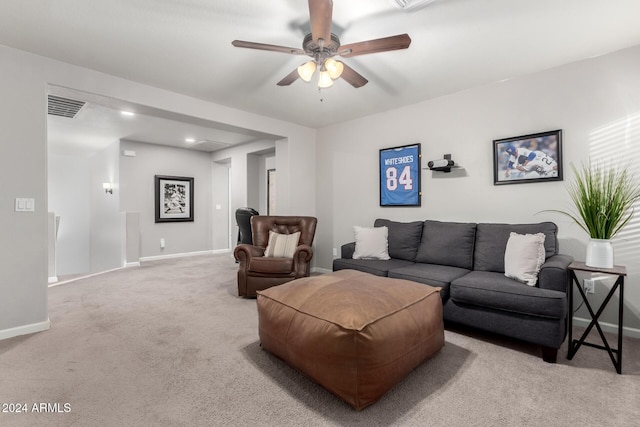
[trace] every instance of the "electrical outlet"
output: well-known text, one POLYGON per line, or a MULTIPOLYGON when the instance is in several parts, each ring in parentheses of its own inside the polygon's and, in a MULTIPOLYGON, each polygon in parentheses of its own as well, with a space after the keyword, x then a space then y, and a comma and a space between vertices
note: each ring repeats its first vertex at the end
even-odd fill
POLYGON ((162 238, 160 240, 160 248, 163 249, 165 248, 165 240, 166 239, 162 238))
POLYGON ((591 279, 584 279, 584 289, 587 294, 594 294, 595 292, 595 280, 591 279))
POLYGON ((338 255, 337 248, 333 248, 333 256, 337 256, 338 255))

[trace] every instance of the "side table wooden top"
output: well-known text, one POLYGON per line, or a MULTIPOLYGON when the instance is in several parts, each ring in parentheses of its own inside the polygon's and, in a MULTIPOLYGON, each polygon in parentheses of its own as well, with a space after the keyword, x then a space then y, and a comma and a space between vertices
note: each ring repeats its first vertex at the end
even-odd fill
POLYGON ((583 262, 577 261, 573 261, 568 267, 568 269, 573 270, 577 270, 589 272, 600 273, 613 274, 621 276, 626 276, 627 274, 626 266, 615 265, 611 268, 604 268, 592 267, 588 266, 583 262))

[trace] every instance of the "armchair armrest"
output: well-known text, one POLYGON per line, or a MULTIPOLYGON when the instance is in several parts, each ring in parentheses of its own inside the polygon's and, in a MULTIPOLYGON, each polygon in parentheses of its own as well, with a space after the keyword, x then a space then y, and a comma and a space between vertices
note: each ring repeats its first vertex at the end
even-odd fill
POLYGON ((294 266, 293 264, 293 269, 296 273, 296 277, 301 277, 308 276, 310 271, 309 264, 313 256, 313 249, 308 245, 301 244, 297 247, 294 253, 293 258, 294 266))
POLYGON ((236 246, 234 250, 234 255, 235 259, 239 261, 240 265, 240 269, 247 269, 249 264, 252 257, 257 257, 264 256, 264 249, 259 247, 248 244, 241 244, 236 246))
POLYGON ((341 258, 351 259, 355 250, 355 242, 351 242, 341 246, 341 258))
POLYGON ((570 275, 568 269, 569 264, 574 261, 572 256, 559 254, 547 258, 545 262, 541 267, 539 274, 538 286, 542 289, 549 289, 563 292, 567 292, 570 284, 570 275))

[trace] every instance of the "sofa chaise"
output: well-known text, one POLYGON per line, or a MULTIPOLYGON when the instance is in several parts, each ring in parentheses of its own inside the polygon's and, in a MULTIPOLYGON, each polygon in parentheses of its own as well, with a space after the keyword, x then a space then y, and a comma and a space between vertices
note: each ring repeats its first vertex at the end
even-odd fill
POLYGON ((554 364, 559 349, 565 338, 568 311, 567 290, 570 282, 568 266, 574 258, 559 253, 556 224, 549 222, 530 224, 466 223, 433 221, 398 222, 377 218, 371 231, 386 231, 388 258, 384 256, 373 259, 356 254, 357 240, 341 246, 341 257, 333 260, 333 270, 353 269, 376 275, 409 280, 442 288, 443 314, 445 323, 456 323, 532 343, 541 346, 543 360, 554 364), (526 262, 517 258, 528 257, 533 240, 538 242, 538 261, 535 270, 514 276, 511 270, 526 262), (510 275, 505 275, 505 254, 510 275))

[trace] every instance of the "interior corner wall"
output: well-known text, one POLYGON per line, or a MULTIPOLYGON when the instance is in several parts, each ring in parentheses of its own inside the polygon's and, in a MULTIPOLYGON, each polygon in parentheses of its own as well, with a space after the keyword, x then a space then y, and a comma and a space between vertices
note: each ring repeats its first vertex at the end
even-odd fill
MULTIPOLYGON (((276 161, 277 179, 276 184, 277 188, 276 203, 279 215, 316 216, 316 198, 315 194, 317 178, 316 174, 317 166, 315 155, 316 149, 315 130, 314 138, 305 139, 290 137, 276 142, 276 161)), ((319 224, 316 233, 321 230, 323 225, 319 224)))
POLYGON ((291 170, 290 165, 292 153, 289 152, 290 145, 288 139, 283 139, 276 142, 276 157, 275 161, 279 179, 276 183, 276 203, 279 215, 284 215, 289 212, 291 208, 290 203, 291 197, 290 188, 287 186, 282 184, 282 182, 289 182, 291 175, 291 170))
MULTIPOLYGON (((541 212, 546 209, 571 209, 566 187, 572 176, 570 163, 579 164, 595 154, 640 164, 640 111, 640 46, 526 76, 466 91, 318 130, 317 153, 317 212, 326 232, 318 235, 317 266, 331 270, 332 249, 353 240, 352 225, 371 226, 377 217, 401 221, 432 219, 449 221, 526 223, 550 220, 559 225, 560 251, 584 261, 588 236, 568 219, 556 214, 541 212), (556 129, 563 129, 564 181, 493 186, 493 140, 556 129), (379 149, 415 143, 422 143, 422 167, 428 160, 439 159, 450 152, 454 161, 465 169, 466 176, 458 177, 422 170, 422 207, 379 207, 379 149)), ((640 331, 640 285, 640 226, 632 234, 614 242, 617 264, 626 264, 629 273, 625 292, 625 326, 640 331), (630 240, 635 245, 636 251, 619 251, 630 240)), ((603 320, 618 324, 614 314, 606 312, 603 320)))
POLYGON ((0 339, 47 329, 49 325, 47 309, 47 290, 48 282, 47 261, 48 257, 47 206, 46 121, 46 86, 36 62, 16 51, 0 46, 0 92, 5 102, 0 103, 0 145, 3 150, 0 171, 0 231, 3 243, 0 248, 0 339), (30 198, 34 200, 34 212, 15 212, 15 198, 30 198))
POLYGON ((123 218, 120 214, 120 184, 119 159, 120 141, 115 141, 106 148, 95 153, 89 157, 91 178, 89 182, 90 208, 90 272, 93 273, 123 267, 123 241, 122 224, 123 218), (103 187, 104 182, 112 183, 113 193, 106 193, 103 187))
MULTIPOLYGON (((291 123, 227 107, 219 104, 121 78, 4 46, 0 46, 0 91, 4 99, 11 100, 0 107, 0 139, 3 149, 3 166, 0 170, 0 178, 12 185, 0 186, 0 232, 5 240, 13 243, 0 248, 0 339, 46 329, 49 325, 47 311, 47 235, 47 134, 46 130, 47 92, 50 85, 59 86, 211 121, 266 134, 288 138, 306 147, 307 153, 300 161, 300 169, 314 164, 315 159, 307 154, 315 150, 315 130, 291 123), (28 213, 15 213, 15 199, 21 197, 34 198, 36 211, 28 213)), ((315 187, 315 175, 306 175, 290 185, 308 190, 315 187)), ((208 166, 207 176, 210 181, 211 171, 208 166)), ((306 195, 301 201, 309 201, 306 195)))
POLYGON ((212 232, 211 228, 212 208, 212 167, 209 153, 123 140, 120 143, 120 151, 135 151, 135 157, 120 156, 120 210, 124 212, 139 212, 140 246, 140 258, 191 253, 212 250, 212 232), (155 175, 194 177, 194 222, 175 222, 155 223, 155 175), (165 249, 160 248, 160 239, 165 239, 165 249))
POLYGON ((260 206, 260 194, 261 190, 260 181, 260 166, 261 156, 257 154, 248 153, 246 158, 247 170, 247 186, 246 184, 247 192, 247 206, 259 210, 260 206))
MULTIPOLYGON (((260 166, 259 186, 260 184, 260 195, 259 206, 258 211, 266 215, 268 214, 268 171, 271 169, 276 169, 276 161, 275 154, 266 154, 261 157, 260 166)), ((277 209, 275 213, 277 214, 277 209)))
POLYGON ((56 247, 56 275, 65 275, 89 273, 91 269, 90 228, 90 162, 86 156, 75 156, 48 154, 48 210, 56 215, 59 219, 56 247))
POLYGON ((230 219, 232 215, 230 204, 229 184, 230 170, 228 162, 212 162, 212 196, 214 208, 212 216, 212 249, 217 250, 230 249, 235 242, 231 233, 230 219))
MULTIPOLYGON (((232 147, 223 150, 219 150, 211 153, 211 161, 215 163, 227 164, 229 169, 228 181, 214 182, 213 191, 216 204, 230 192, 229 211, 232 220, 230 233, 232 240, 233 246, 237 240, 238 227, 235 221, 235 210, 242 207, 250 207, 259 210, 260 191, 258 171, 259 171, 259 156, 255 153, 260 153, 274 148, 274 142, 270 140, 261 140, 232 147)), ((214 240, 219 241, 229 235, 218 227, 214 227, 214 240)))

